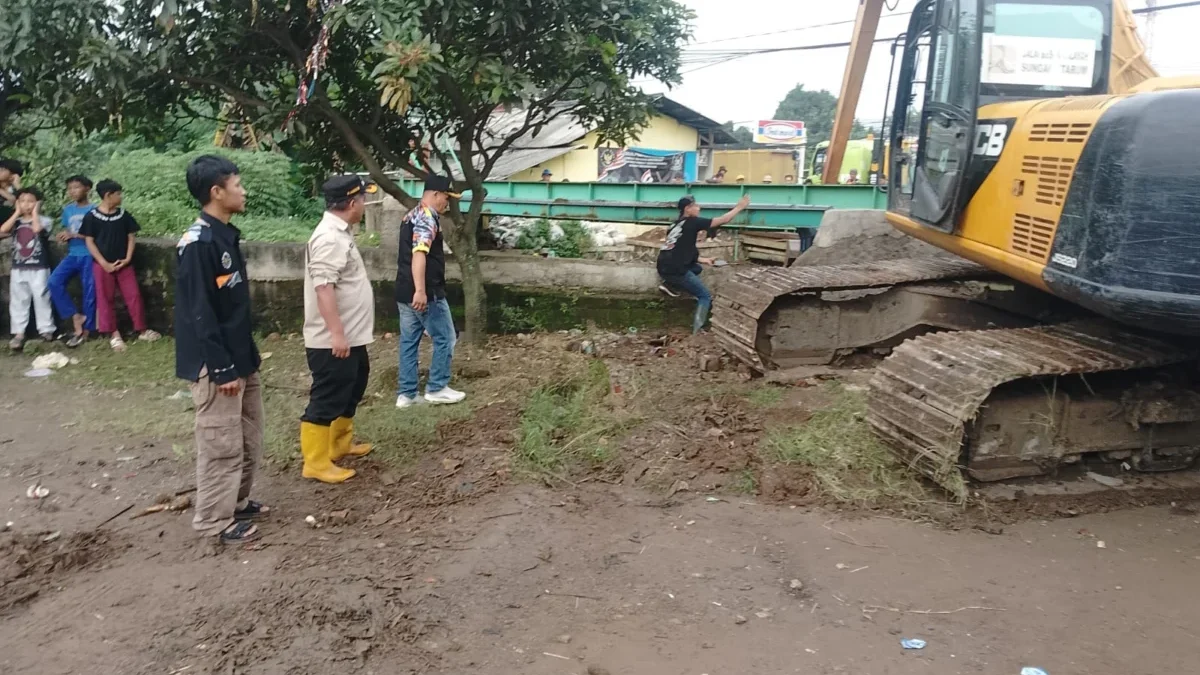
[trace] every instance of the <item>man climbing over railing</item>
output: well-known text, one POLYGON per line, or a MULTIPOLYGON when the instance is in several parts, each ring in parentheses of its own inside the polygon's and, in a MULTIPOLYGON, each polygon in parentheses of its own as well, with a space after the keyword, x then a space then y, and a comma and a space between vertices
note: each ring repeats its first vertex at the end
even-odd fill
POLYGON ((733 221, 736 216, 750 204, 750 195, 743 195, 734 208, 722 215, 712 219, 700 217, 701 208, 693 197, 688 195, 678 201, 679 216, 669 229, 657 260, 657 270, 664 283, 659 286, 660 291, 672 297, 678 297, 680 291, 693 295, 697 300, 697 306, 693 321, 693 334, 700 332, 707 321, 712 300, 710 292, 698 276, 702 271, 702 264, 712 264, 714 260, 700 257, 697 245, 697 239, 700 232, 711 234, 716 229, 733 221))

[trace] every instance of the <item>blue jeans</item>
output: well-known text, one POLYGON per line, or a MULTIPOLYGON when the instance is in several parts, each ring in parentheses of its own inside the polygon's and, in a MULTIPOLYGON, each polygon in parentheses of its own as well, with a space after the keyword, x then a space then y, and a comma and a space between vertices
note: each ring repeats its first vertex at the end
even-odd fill
POLYGON ((698 276, 702 268, 698 265, 694 265, 691 269, 682 275, 663 276, 664 280, 667 284, 696 298, 697 306, 693 320, 693 333, 697 333, 705 326, 712 303, 712 297, 710 292, 698 276))
POLYGON ((398 394, 416 399, 418 388, 418 366, 420 342, 427 331, 432 339, 433 353, 425 393, 437 392, 447 387, 451 377, 451 363, 456 340, 456 334, 448 302, 444 298, 436 299, 430 298, 427 308, 422 312, 415 311, 410 304, 398 303, 400 331, 398 394))
POLYGON ((805 252, 812 246, 816 232, 816 228, 799 228, 800 251, 801 253, 805 252))
POLYGON ((55 268, 49 279, 49 289, 55 310, 61 319, 68 320, 81 313, 86 317, 84 328, 89 331, 95 331, 96 309, 96 297, 91 256, 68 256, 55 268), (83 312, 79 312, 67 289, 68 282, 76 275, 80 276, 82 291, 83 312))

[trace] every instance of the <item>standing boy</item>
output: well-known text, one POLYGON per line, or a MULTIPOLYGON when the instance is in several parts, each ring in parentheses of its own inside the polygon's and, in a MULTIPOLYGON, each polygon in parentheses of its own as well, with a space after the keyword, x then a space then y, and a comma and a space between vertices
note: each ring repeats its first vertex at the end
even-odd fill
POLYGON ((709 233, 731 221, 750 204, 749 195, 744 195, 732 210, 714 219, 700 218, 700 207, 691 195, 679 199, 678 206, 680 215, 668 230, 666 240, 660 251, 657 261, 657 270, 664 283, 658 289, 672 297, 678 297, 677 289, 689 293, 698 300, 693 322, 693 334, 699 333, 706 323, 711 305, 711 293, 699 278, 702 268, 700 263, 713 264, 711 259, 698 257, 697 238, 699 232, 709 233))
POLYGON ((300 439, 303 462, 302 476, 327 483, 340 483, 354 476, 354 470, 337 466, 335 462, 347 456, 363 456, 371 451, 370 444, 353 445, 354 415, 367 387, 370 368, 367 346, 373 342, 374 311, 373 292, 362 257, 354 241, 354 227, 363 219, 367 194, 376 192, 377 187, 354 175, 332 177, 322 187, 327 209, 311 237, 306 250, 304 338, 308 365, 312 374, 310 401, 302 418, 300 439))
POLYGON ((126 346, 117 327, 115 293, 119 289, 140 340, 150 342, 157 340, 162 336, 147 328, 142 300, 132 262, 135 245, 135 234, 140 228, 134 217, 122 208, 122 186, 110 179, 104 179, 95 186, 102 203, 84 216, 80 232, 85 238, 87 247, 94 261, 93 270, 97 310, 97 328, 101 334, 111 334, 110 346, 117 352, 125 351, 126 346))
POLYGON ((218 536, 222 543, 243 543, 259 536, 253 521, 266 517, 271 509, 249 498, 256 469, 262 455, 264 414, 258 370, 262 361, 252 336, 250 293, 245 261, 240 250, 240 231, 229 222, 233 215, 245 212, 245 194, 237 166, 222 157, 207 155, 193 159, 187 170, 187 187, 203 208, 199 217, 178 242, 175 314, 177 377, 189 381, 196 413, 195 424, 197 492, 193 528, 204 536, 218 536))
POLYGON ((448 206, 451 197, 458 198, 448 177, 432 174, 426 179, 421 200, 404 218, 401 225, 395 297, 400 315, 399 387, 396 408, 406 408, 416 403, 418 390, 418 362, 420 343, 423 335, 428 334, 433 342, 433 354, 424 398, 426 402, 438 404, 455 404, 465 399, 465 394, 450 388, 451 362, 456 339, 456 334, 445 292, 445 268, 443 236, 440 227, 440 215, 448 206))
POLYGON ((49 281, 51 295, 55 309, 61 318, 73 317, 73 333, 66 343, 68 347, 74 348, 82 345, 90 332, 95 330, 96 300, 92 260, 85 237, 80 232, 85 215, 95 208, 88 198, 93 182, 85 176, 78 175, 67 179, 67 192, 71 202, 63 207, 61 219, 63 228, 56 239, 68 244, 68 254, 53 271, 49 281), (82 293, 82 312, 71 298, 67 290, 68 283, 76 276, 80 278, 82 293))
POLYGON ((25 331, 29 321, 29 306, 32 301, 36 318, 37 329, 43 340, 50 341, 54 339, 55 327, 48 289, 50 270, 48 255, 48 237, 53 220, 40 214, 42 195, 36 188, 30 187, 16 190, 13 213, 0 227, 0 236, 12 236, 14 240, 9 292, 10 328, 14 336, 8 345, 15 351, 23 350, 25 342, 25 331))

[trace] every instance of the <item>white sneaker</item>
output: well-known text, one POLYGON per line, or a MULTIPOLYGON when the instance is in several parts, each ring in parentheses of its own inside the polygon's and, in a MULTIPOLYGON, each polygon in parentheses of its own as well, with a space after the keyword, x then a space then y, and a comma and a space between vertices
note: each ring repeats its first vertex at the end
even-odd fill
POLYGON ((461 402, 465 399, 466 394, 462 392, 454 390, 448 386, 436 392, 426 392, 424 397, 425 401, 434 404, 455 404, 461 402))
POLYGON ((399 395, 396 400, 395 408, 402 409, 409 408, 417 403, 417 399, 403 395, 399 395))

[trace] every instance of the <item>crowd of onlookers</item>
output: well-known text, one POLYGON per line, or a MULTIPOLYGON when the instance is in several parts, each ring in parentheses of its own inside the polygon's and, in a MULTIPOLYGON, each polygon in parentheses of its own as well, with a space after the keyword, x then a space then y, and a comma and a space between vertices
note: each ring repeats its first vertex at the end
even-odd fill
POLYGON ((10 348, 19 352, 34 336, 46 341, 63 340, 68 347, 77 348, 95 333, 108 337, 112 349, 122 351, 127 347, 117 326, 115 298, 119 290, 139 341, 153 341, 162 337, 146 325, 143 303, 132 262, 139 225, 133 215, 122 208, 122 186, 109 178, 94 184, 87 176, 77 175, 66 179, 67 203, 62 207, 58 225, 47 215, 43 191, 34 185, 21 185, 25 167, 17 160, 0 158, 0 238, 10 238, 12 246, 9 286, 10 348), (79 303, 72 297, 68 287, 78 277, 80 292, 79 303), (67 247, 61 255, 51 245, 53 239, 67 247), (92 202, 93 187, 99 202, 92 202), (60 332, 60 322, 68 327, 60 332))

